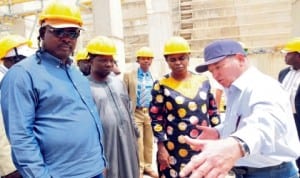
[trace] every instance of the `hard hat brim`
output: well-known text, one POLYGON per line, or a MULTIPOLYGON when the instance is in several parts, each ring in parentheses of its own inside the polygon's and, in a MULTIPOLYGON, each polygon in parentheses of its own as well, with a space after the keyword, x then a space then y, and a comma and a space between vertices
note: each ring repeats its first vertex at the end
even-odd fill
POLYGON ((81 24, 78 24, 66 21, 59 21, 47 20, 43 22, 41 26, 44 27, 42 26, 46 26, 48 25, 54 28, 77 28, 83 30, 85 30, 79 25, 81 24))
MULTIPOLYGON (((30 48, 26 45, 22 45, 18 47, 17 46, 17 51, 18 55, 22 55, 27 57, 35 53, 35 50, 31 48, 30 48)), ((15 50, 13 49, 11 50, 7 53, 5 57, 11 57, 16 56, 15 50)))

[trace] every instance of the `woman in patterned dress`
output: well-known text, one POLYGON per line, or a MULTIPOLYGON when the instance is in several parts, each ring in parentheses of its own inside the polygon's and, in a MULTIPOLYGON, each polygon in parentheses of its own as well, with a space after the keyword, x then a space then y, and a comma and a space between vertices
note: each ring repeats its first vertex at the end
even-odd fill
POLYGON ((220 124, 220 119, 217 110, 216 104, 213 95, 210 91, 210 85, 207 77, 188 71, 188 67, 190 51, 190 47, 186 40, 180 37, 172 37, 166 42, 164 49, 164 55, 167 63, 172 72, 166 75, 161 79, 154 82, 152 93, 152 100, 150 104, 150 116, 152 120, 152 126, 154 134, 158 141, 157 163, 158 167, 159 177, 164 178, 175 177, 179 177, 179 172, 197 151, 193 150, 189 145, 185 144, 183 136, 187 135, 193 138, 197 138, 202 131, 196 125, 209 126, 214 126, 220 124))

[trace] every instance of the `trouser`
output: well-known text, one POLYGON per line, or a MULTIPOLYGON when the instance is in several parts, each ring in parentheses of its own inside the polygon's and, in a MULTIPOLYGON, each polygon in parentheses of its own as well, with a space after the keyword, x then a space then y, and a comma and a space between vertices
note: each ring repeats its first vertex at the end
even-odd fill
POLYGON ((22 177, 18 171, 17 170, 5 176, 2 176, 2 178, 22 178, 22 177))
POLYGON ((103 173, 102 173, 98 175, 91 178, 104 178, 104 177, 103 173))
POLYGON ((292 162, 283 162, 283 163, 279 165, 261 168, 241 167, 235 167, 234 166, 233 171, 235 174, 236 178, 298 178, 297 168, 295 166, 292 162))
MULTIPOLYGON (((297 130, 299 141, 300 139, 300 117, 296 114, 294 114, 294 117, 297 130)), ((300 156, 296 161, 296 162, 298 169, 299 175, 300 173, 300 156)))
POLYGON ((140 171, 143 172, 146 170, 151 170, 152 163, 153 147, 153 134, 151 124, 151 122, 147 108, 136 108, 134 115, 135 121, 140 133, 140 137, 138 139, 138 150, 140 165, 140 171))

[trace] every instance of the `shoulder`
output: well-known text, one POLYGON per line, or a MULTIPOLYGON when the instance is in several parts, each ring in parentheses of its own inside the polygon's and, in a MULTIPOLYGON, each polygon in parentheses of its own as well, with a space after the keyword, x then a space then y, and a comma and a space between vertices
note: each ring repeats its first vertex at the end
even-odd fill
POLYGON ((137 69, 133 69, 129 70, 125 72, 124 73, 124 77, 122 78, 124 78, 128 77, 126 78, 133 76, 137 74, 137 69))
POLYGON ((290 70, 290 67, 287 67, 283 69, 279 72, 278 78, 279 76, 279 80, 283 78, 290 70))
POLYGON ((208 76, 207 76, 203 74, 195 73, 191 72, 191 74, 192 78, 197 80, 204 81, 208 81, 209 80, 208 76))

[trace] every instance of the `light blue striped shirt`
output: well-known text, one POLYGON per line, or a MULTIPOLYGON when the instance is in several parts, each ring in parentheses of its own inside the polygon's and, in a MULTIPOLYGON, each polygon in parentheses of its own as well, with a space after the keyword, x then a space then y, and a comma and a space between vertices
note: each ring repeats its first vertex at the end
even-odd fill
POLYGON ((137 81, 137 106, 140 107, 149 107, 150 102, 152 98, 151 92, 153 84, 153 79, 151 74, 150 71, 146 72, 143 72, 141 68, 138 68, 137 75, 138 80, 137 81), (146 95, 144 99, 146 100, 144 104, 141 101, 141 96, 142 90, 145 90, 146 95))

